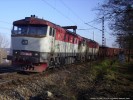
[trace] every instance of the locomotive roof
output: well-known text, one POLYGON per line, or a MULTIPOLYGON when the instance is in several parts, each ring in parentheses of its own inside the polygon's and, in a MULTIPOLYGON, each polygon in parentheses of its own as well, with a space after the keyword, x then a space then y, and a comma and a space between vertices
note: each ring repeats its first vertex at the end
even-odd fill
POLYGON ((13 22, 13 25, 44 25, 55 26, 53 25, 59 26, 55 24, 46 20, 38 18, 34 16, 30 16, 32 17, 25 17, 25 19, 18 20, 13 22))
POLYGON ((25 19, 18 20, 13 22, 13 25, 33 25, 46 26, 47 25, 57 29, 64 30, 68 33, 75 36, 79 36, 79 35, 66 29, 65 29, 58 25, 46 20, 35 17, 35 15, 31 15, 31 17, 25 17, 25 19))

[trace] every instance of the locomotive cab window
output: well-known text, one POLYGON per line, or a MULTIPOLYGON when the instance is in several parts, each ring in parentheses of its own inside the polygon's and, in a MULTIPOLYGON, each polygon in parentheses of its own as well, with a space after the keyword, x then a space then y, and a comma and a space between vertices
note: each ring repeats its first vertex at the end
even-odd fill
POLYGON ((53 38, 55 35, 55 29, 53 29, 53 38))
POLYGON ((55 29, 54 29, 50 27, 49 35, 54 37, 55 33, 55 29))
POLYGON ((12 33, 12 35, 19 35, 17 34, 24 35, 30 35, 28 36, 33 35, 40 35, 38 36, 46 35, 47 31, 47 26, 28 26, 24 25, 26 26, 13 26, 12 33))

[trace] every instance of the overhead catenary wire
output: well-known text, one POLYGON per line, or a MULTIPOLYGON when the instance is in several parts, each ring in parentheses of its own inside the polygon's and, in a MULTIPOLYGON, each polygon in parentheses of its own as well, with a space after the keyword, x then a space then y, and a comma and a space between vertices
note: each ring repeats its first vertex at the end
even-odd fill
MULTIPOLYGON (((61 2, 68 10, 69 8, 69 12, 70 11, 76 16, 78 16, 77 17, 80 21, 86 25, 98 30, 100 31, 102 30, 98 28, 89 24, 88 23, 90 22, 86 23, 85 23, 83 19, 79 16, 78 15, 79 14, 77 14, 69 7, 65 4, 63 0, 61 0, 61 2)), ((75 22, 70 18, 64 14, 54 6, 51 4, 46 0, 40 0, 42 1, 52 8, 53 9, 55 10, 60 14, 75 24, 77 22, 75 22)), ((11 24, 9 22, 1 21, 0 19, 0 22, 8 24, 11 24)), ((84 30, 86 29, 82 29, 80 30, 84 30)), ((2 27, 1 26, 1 28, 2 28, 2 27)), ((5 27, 5 29, 6 29, 6 28, 5 27)))
MULTIPOLYGON (((98 28, 87 23, 82 19, 79 17, 81 16, 79 16, 69 7, 62 1, 64 0, 61 0, 62 4, 75 15, 80 21, 88 26, 93 27, 93 28, 98 30, 101 31, 102 31, 102 30, 98 28)), ((94 19, 96 20, 100 19, 99 17, 98 19, 94 19)))
POLYGON ((91 23, 96 21, 100 19, 102 19, 102 16, 101 18, 97 18, 91 21, 90 21, 86 23, 91 23))
MULTIPOLYGON (((2 30, 6 31, 4 30, 11 31, 11 29, 7 27, 1 27, 0 25, 0 34, 6 34, 11 32, 8 32, 4 33, 6 32, 2 32, 2 30)), ((4 21, 0 21, 1 22, 8 24, 10 23, 4 21)))
POLYGON ((102 30, 89 24, 87 23, 83 23, 85 24, 96 29, 100 31, 102 31, 102 30))
POLYGON ((0 29, 1 29, 12 30, 6 27, 0 27, 0 29))
POLYGON ((78 15, 79 14, 77 14, 69 7, 61 0, 62 4, 70 11, 81 21, 84 22, 78 15))
POLYGON ((76 30, 91 30, 95 28, 90 28, 86 29, 83 28, 79 29, 76 30))
MULTIPOLYGON (((61 0, 61 3, 70 11, 77 17, 80 21, 88 26, 92 27, 94 29, 98 30, 102 32, 103 30, 89 24, 90 23, 91 23, 100 19, 102 19, 102 17, 95 19, 86 23, 83 19, 80 18, 80 16, 77 16, 79 15, 75 13, 71 8, 66 5, 67 4, 63 2, 65 1, 61 0)), ((77 29, 80 30, 92 30, 90 29, 77 29)), ((108 32, 104 30, 107 34, 108 32)), ((108 39, 107 37, 106 39, 108 39)))
MULTIPOLYGON (((87 23, 85 23, 85 21, 80 18, 73 10, 69 7, 61 0, 62 4, 75 15, 80 21, 88 26, 93 27, 93 28, 101 31, 102 30, 98 28, 91 25, 87 23)), ((59 10, 57 9, 52 5, 45 0, 41 0, 44 2, 53 9, 55 10, 60 14, 75 24, 77 23, 75 22, 65 15, 59 10)))
POLYGON ((4 21, 0 20, 1 23, 10 24, 11 24, 11 23, 4 21))
MULTIPOLYGON (((84 20, 81 18, 80 19, 80 15, 79 17, 78 14, 77 14, 69 7, 65 4, 63 0, 61 0, 62 4, 70 11, 82 22, 85 24, 86 24, 84 20)), ((102 18, 98 18, 96 19, 95 19, 89 22, 87 22, 87 26, 88 25, 96 29, 101 30, 93 26, 88 24, 88 23, 93 22, 102 18)))
MULTIPOLYGON (((88 31, 93 29, 95 28, 90 28, 92 29, 78 29, 76 30, 83 31, 88 31)), ((100 36, 102 35, 98 34, 96 35, 100 36)), ((92 34, 91 31, 90 33, 92 34)), ((94 33, 94 32, 93 31, 93 33, 94 33)))
POLYGON ((65 17, 65 18, 69 20, 75 24, 77 23, 75 22, 65 15, 59 10, 55 8, 55 7, 45 0, 41 0, 49 6, 56 11, 61 15, 65 17))
MULTIPOLYGON (((64 2, 63 0, 61 0, 61 2, 69 11, 72 12, 81 22, 84 23, 85 25, 89 26, 97 30, 102 31, 102 29, 97 28, 97 27, 93 26, 88 23, 101 19, 101 18, 94 19, 94 20, 86 23, 82 18, 80 18, 80 16, 78 16, 79 15, 74 12, 70 7, 67 6, 64 2)), ((74 23, 76 23, 68 17, 65 15, 61 11, 55 8, 54 6, 47 2, 46 0, 41 0, 43 1, 47 4, 52 8, 58 12, 59 13, 63 16, 74 23)), ((88 29, 78 29, 78 30, 88 30, 88 29)), ((89 30, 90 30, 90 29, 89 30)))
MULTIPOLYGON (((0 23, 9 24, 11 25, 11 23, 8 23, 10 22, 0 20, 0 23)), ((7 27, 2 27, 4 26, 1 27, 0 25, 0 29, 2 29, 11 30, 11 29, 7 27)))
MULTIPOLYGON (((89 22, 85 23, 83 19, 80 18, 80 16, 77 16, 79 15, 75 13, 71 8, 66 5, 67 4, 63 2, 65 1, 61 0, 61 3, 70 11, 82 22, 87 25, 94 28, 95 29, 99 30, 100 31, 102 30, 98 28, 89 24, 88 23, 92 22, 99 19, 99 18, 89 22)), ((44 2, 48 5, 53 9, 55 10, 60 14, 75 24, 77 23, 75 22, 71 19, 65 15, 59 10, 55 8, 55 7, 45 0, 41 0, 44 2)), ((5 21, 1 21, 0 19, 0 22, 8 24, 12 24, 10 23, 5 21)))

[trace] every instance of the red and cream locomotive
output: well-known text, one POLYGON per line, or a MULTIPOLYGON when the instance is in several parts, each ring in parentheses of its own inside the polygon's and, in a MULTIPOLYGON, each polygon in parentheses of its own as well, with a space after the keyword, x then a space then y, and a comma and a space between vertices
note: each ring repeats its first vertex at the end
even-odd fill
POLYGON ((99 47, 98 43, 92 40, 82 37, 74 32, 72 32, 66 29, 66 27, 62 27, 46 20, 37 18, 33 15, 30 17, 26 17, 25 19, 19 20, 13 22, 13 27, 11 37, 11 45, 12 55, 8 56, 8 60, 11 60, 13 65, 16 66, 22 66, 23 70, 27 71, 40 72, 41 72, 48 68, 68 64, 74 63, 78 61, 83 61, 91 59, 96 57, 98 53, 99 47))

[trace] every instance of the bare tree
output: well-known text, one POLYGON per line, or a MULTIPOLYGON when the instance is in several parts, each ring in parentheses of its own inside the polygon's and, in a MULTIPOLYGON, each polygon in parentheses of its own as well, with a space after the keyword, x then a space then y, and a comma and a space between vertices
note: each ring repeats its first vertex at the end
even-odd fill
POLYGON ((109 24, 109 27, 112 31, 112 35, 114 35, 115 36, 117 40, 116 41, 119 45, 120 48, 128 49, 129 50, 129 54, 128 57, 130 61, 130 53, 132 49, 133 51, 133 0, 106 0, 98 9, 99 11, 99 15, 100 13, 102 17, 103 15, 105 19, 108 20, 109 24))
POLYGON ((6 37, 4 37, 1 33, 0 35, 0 48, 7 48, 9 46, 9 42, 6 37))
POLYGON ((1 33, 0 35, 0 63, 2 63, 4 57, 5 59, 7 55, 7 53, 5 49, 9 46, 9 42, 6 37, 4 37, 1 33))

